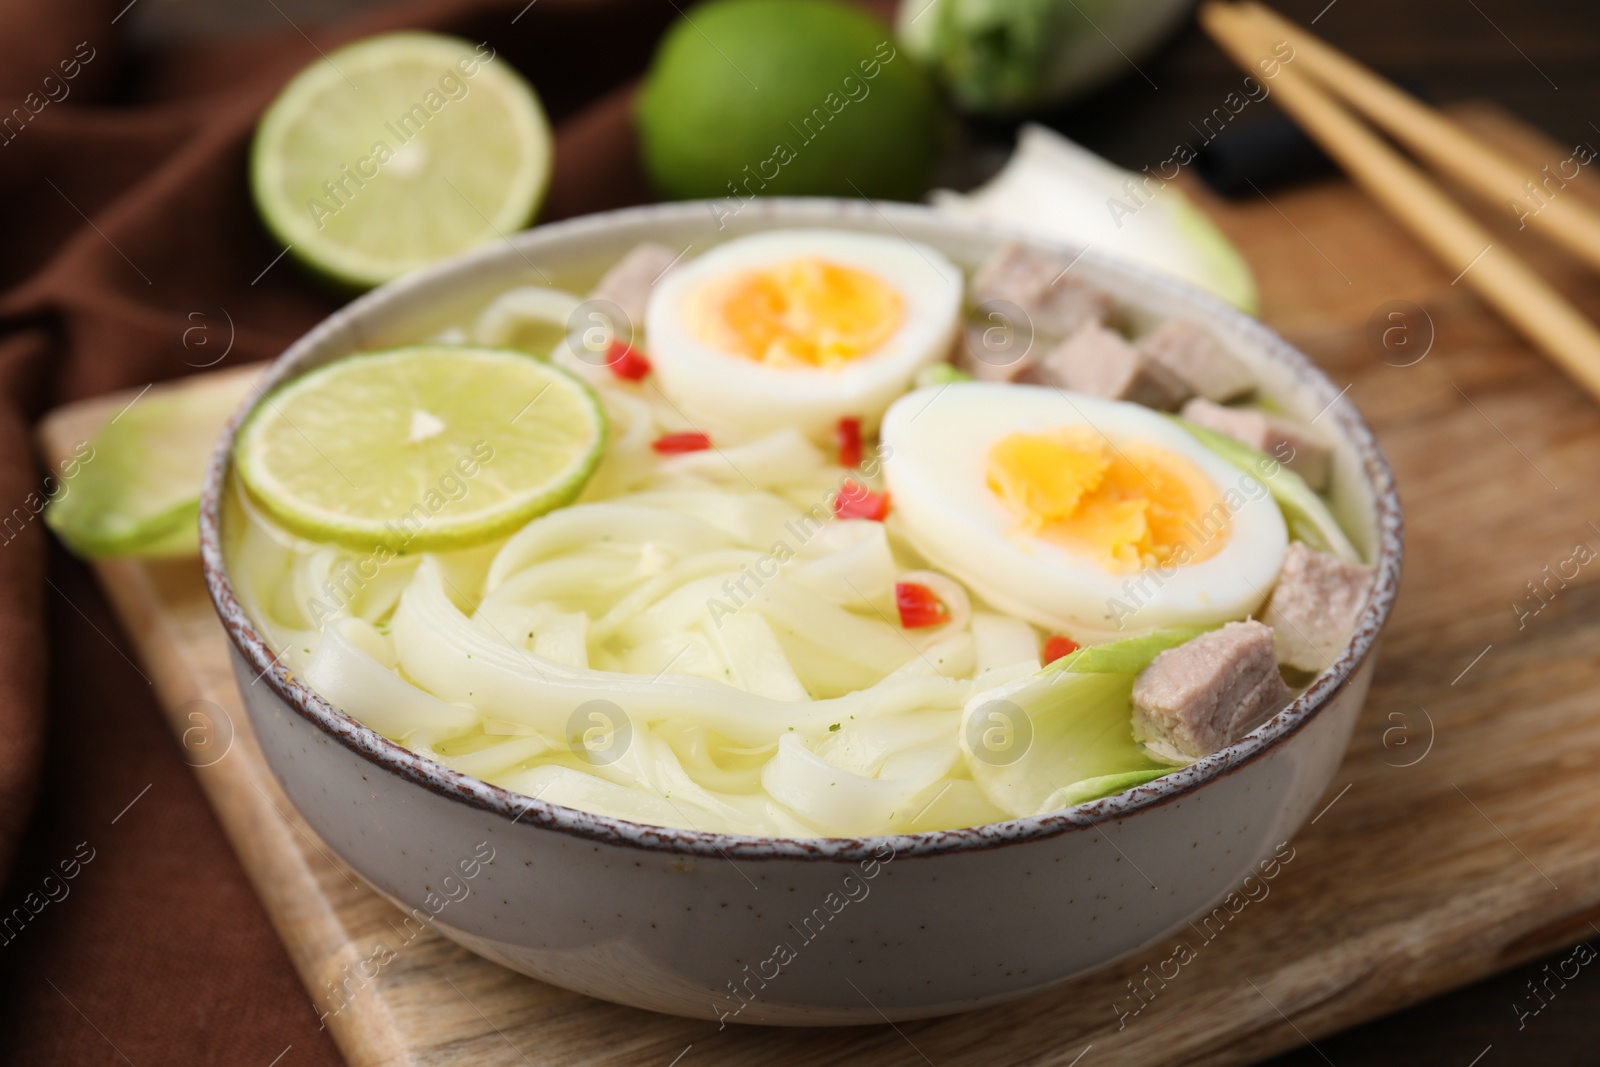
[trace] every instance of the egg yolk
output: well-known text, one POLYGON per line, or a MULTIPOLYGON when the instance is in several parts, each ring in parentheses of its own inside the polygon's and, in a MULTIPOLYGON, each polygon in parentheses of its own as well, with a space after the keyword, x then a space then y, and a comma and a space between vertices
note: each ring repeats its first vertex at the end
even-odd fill
POLYGON ((812 256, 726 275, 705 283, 689 296, 686 321, 699 340, 720 351, 770 365, 793 368, 838 368, 871 353, 896 332, 905 317, 901 293, 873 274, 812 256))
POLYGON ((1040 433, 1013 433, 997 441, 987 454, 987 484, 1018 519, 1023 532, 1097 560, 1107 570, 1122 572, 1197 562, 1217 553, 1227 541, 1231 527, 1229 513, 1212 481, 1188 459, 1149 442, 1129 441, 1115 444, 1089 427, 1073 426, 1040 433))

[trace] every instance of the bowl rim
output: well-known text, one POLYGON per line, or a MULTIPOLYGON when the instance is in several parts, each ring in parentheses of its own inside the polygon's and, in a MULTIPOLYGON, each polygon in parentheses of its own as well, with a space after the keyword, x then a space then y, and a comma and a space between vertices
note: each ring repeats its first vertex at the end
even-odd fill
POLYGON ((335 708, 288 670, 268 647, 238 602, 224 565, 220 531, 220 506, 237 429, 261 396, 299 372, 299 364, 372 311, 412 297, 425 299, 429 288, 445 278, 502 259, 526 258, 523 245, 537 245, 547 237, 602 236, 639 222, 705 219, 712 201, 688 201, 623 208, 541 225, 404 277, 361 296, 329 316, 285 350, 227 424, 211 455, 202 492, 199 521, 201 566, 212 603, 241 659, 288 707, 320 731, 375 766, 428 791, 509 821, 598 843, 666 853, 755 860, 802 859, 855 862, 993 849, 1089 829, 1182 799, 1260 759, 1305 727, 1348 683, 1375 647, 1397 593, 1403 547, 1403 521, 1393 472, 1374 435, 1346 395, 1313 362, 1266 325, 1189 284, 1129 262, 1004 226, 940 213, 925 205, 826 198, 763 198, 747 203, 774 225, 818 225, 876 215, 896 233, 895 221, 936 219, 936 225, 993 241, 1017 240, 1065 254, 1189 301, 1212 320, 1243 334, 1325 401, 1324 413, 1355 450, 1372 493, 1376 529, 1373 590, 1343 651, 1295 701, 1232 745, 1151 782, 1117 794, 1051 812, 958 829, 855 837, 796 838, 741 835, 651 825, 589 812, 530 797, 444 767, 387 738, 335 708))

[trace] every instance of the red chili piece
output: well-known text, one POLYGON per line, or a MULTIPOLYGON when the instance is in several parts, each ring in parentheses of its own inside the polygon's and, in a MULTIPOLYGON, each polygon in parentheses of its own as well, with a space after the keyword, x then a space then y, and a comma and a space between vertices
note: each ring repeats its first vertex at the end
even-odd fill
POLYGON ((948 621, 950 614, 948 607, 931 589, 919 583, 898 582, 895 586, 895 598, 902 626, 908 630, 936 626, 948 621))
POLYGON ((839 495, 834 504, 835 516, 842 519, 867 519, 882 522, 889 512, 889 495, 872 492, 853 480, 847 479, 841 487, 839 495))
POLYGON ((647 357, 637 349, 621 341, 613 341, 608 352, 607 364, 617 377, 631 381, 639 381, 646 377, 653 369, 647 357))
POLYGON ((651 447, 660 454, 677 454, 708 450, 713 446, 706 434, 699 432, 681 432, 664 435, 653 442, 651 447))
POLYGON ((1082 646, 1065 636, 1055 635, 1046 640, 1043 651, 1043 663, 1047 665, 1078 650, 1082 646))
POLYGON ((839 464, 847 468, 857 467, 861 463, 862 455, 860 420, 855 417, 843 417, 838 422, 837 433, 839 464))

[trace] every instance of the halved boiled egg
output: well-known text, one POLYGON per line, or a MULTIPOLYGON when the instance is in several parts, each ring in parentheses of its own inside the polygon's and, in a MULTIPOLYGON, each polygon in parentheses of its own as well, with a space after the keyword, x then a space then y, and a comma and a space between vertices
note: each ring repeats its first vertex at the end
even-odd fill
POLYGON ((778 230, 731 240, 668 274, 653 290, 645 317, 649 355, 662 391, 694 424, 730 441, 746 440, 790 424, 818 442, 830 440, 841 417, 855 417, 870 434, 893 399, 905 391, 919 368, 947 358, 957 330, 963 290, 962 273, 938 251, 900 238, 830 230, 778 230))
POLYGON ((1257 612, 1274 582, 1288 544, 1285 523, 1262 478, 1234 467, 1205 448, 1179 425, 1144 407, 1038 386, 969 382, 908 392, 890 407, 883 422, 884 472, 897 524, 932 564, 961 580, 993 607, 1089 641, 1167 626, 1209 624, 1257 612))

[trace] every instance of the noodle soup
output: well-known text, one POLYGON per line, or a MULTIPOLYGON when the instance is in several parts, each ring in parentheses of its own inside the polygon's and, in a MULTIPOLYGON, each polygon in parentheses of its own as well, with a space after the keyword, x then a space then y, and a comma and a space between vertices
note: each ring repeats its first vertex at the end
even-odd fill
MULTIPOLYGON (((240 603, 280 660, 335 707, 430 760, 520 794, 637 823, 763 837, 854 837, 974 826, 1057 810, 1143 784, 1233 744, 1287 705, 1342 649, 1370 591, 1366 563, 1327 508, 1328 443, 1261 404, 1251 375, 1195 323, 1142 321, 1046 254, 1008 245, 969 277, 935 249, 893 237, 816 230, 780 230, 735 239, 700 255, 641 245, 584 297, 552 285, 511 288, 419 347, 416 359, 460 360, 449 388, 498 406, 479 437, 456 435, 435 394, 397 401, 394 436, 345 451, 291 424, 319 456, 381 456, 408 472, 391 485, 354 467, 319 505, 332 518, 314 526, 278 479, 235 477, 223 500, 228 568, 240 603), (593 396, 603 424, 593 464, 575 463, 560 493, 498 511, 484 502, 513 499, 538 445, 545 393, 495 395, 476 367, 511 352, 593 396), (359 523, 341 497, 381 500, 359 523)), ((252 423, 291 403, 282 390, 252 414, 252 423)))

